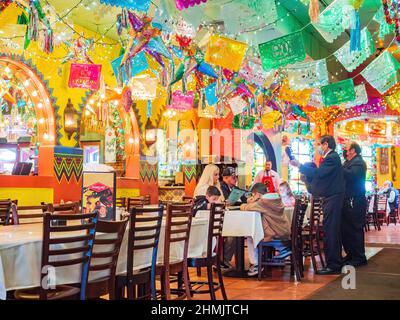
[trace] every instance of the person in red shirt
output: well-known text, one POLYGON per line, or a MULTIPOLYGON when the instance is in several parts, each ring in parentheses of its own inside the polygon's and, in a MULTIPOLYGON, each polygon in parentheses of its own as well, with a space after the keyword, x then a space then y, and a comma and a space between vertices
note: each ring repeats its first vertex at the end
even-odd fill
POLYGON ((267 187, 268 193, 273 193, 278 192, 281 180, 279 175, 276 171, 272 170, 272 162, 268 160, 265 163, 265 169, 257 173, 254 183, 262 183, 267 187))

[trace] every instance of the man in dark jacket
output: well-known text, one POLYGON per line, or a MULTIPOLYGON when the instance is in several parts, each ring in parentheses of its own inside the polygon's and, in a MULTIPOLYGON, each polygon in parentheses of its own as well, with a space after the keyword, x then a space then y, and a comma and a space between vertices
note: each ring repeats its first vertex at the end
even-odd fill
MULTIPOLYGON (((222 175, 222 181, 220 182, 221 190, 226 201, 227 199, 228 201, 229 196, 234 188, 237 187, 238 179, 238 177, 235 168, 231 167, 227 167, 223 170, 222 175)), ((228 203, 228 205, 236 205, 238 206, 242 204, 247 202, 247 199, 245 195, 244 195, 240 198, 240 202, 236 203, 228 203)))
MULTIPOLYGON (((228 198, 232 191, 236 186, 238 182, 238 177, 235 168, 231 167, 226 167, 222 173, 222 180, 220 184, 223 195, 226 201, 228 198)), ((232 260, 235 250, 235 241, 237 241, 235 237, 224 237, 224 246, 223 261, 220 266, 225 269, 231 267, 230 261, 232 260)), ((241 202, 233 203, 226 203, 229 205, 239 206, 240 205, 247 202, 247 199, 244 194, 240 199, 241 202)))
POLYGON ((367 264, 367 260, 365 255, 364 232, 365 217, 367 205, 365 194, 366 193, 365 184, 367 167, 361 155, 361 147, 355 142, 350 142, 345 147, 343 153, 345 160, 343 167, 345 182, 345 196, 342 214, 342 220, 341 224, 343 248, 346 253, 346 257, 344 259, 344 263, 354 266, 358 266, 367 264))
POLYGON ((320 138, 318 144, 318 151, 322 158, 319 168, 314 168, 308 165, 302 165, 296 160, 289 161, 293 165, 299 167, 299 171, 307 177, 311 177, 311 187, 312 195, 316 197, 323 197, 323 211, 324 241, 324 249, 327 262, 327 267, 315 273, 324 275, 331 274, 340 274, 342 265, 341 250, 342 246, 341 235, 341 213, 344 197, 344 184, 343 169, 339 155, 335 152, 336 144, 334 137, 326 135, 320 138))

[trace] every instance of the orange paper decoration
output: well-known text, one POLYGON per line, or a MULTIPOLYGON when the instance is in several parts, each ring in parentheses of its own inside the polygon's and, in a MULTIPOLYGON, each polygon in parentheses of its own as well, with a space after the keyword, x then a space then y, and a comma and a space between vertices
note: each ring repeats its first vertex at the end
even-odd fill
POLYGON ((300 91, 290 89, 290 88, 286 79, 284 83, 281 88, 279 95, 279 99, 282 100, 296 104, 300 106, 307 106, 307 104, 310 98, 313 89, 309 89, 299 90, 300 91))
POLYGON ((239 42, 228 38, 213 34, 210 38, 208 44, 205 56, 205 62, 228 69, 233 71, 238 72, 240 68, 246 52, 248 47, 246 43, 239 42))

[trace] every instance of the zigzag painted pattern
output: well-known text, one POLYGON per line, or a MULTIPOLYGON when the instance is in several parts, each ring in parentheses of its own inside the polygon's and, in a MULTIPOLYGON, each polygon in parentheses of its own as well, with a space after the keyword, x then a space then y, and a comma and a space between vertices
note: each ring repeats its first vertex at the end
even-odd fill
POLYGON ((189 183, 196 177, 197 170, 196 169, 196 165, 190 165, 186 166, 187 165, 183 166, 184 170, 184 174, 186 179, 189 183))
POLYGON ((58 182, 61 182, 62 177, 64 176, 69 183, 73 174, 78 182, 81 177, 83 169, 83 161, 82 156, 71 155, 61 154, 55 154, 54 163, 54 169, 58 182))
POLYGON ((146 162, 141 162, 140 165, 140 175, 142 182, 145 182, 147 179, 150 183, 153 179, 155 183, 156 182, 158 177, 158 166, 149 164, 146 162))

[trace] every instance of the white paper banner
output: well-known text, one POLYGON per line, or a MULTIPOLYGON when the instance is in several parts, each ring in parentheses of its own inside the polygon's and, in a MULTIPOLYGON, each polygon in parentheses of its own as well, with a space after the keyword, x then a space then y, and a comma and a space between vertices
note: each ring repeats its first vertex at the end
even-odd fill
POLYGON ((115 163, 116 161, 116 139, 115 130, 110 127, 106 127, 105 132, 105 163, 115 163))
POLYGON ((327 85, 329 82, 327 67, 325 58, 320 60, 298 63, 293 65, 286 69, 288 76, 289 84, 292 90, 302 90, 308 88, 312 88, 327 85))
POLYGON ((239 96, 236 96, 228 100, 230 101, 228 102, 233 114, 236 115, 242 113, 244 109, 247 105, 247 101, 243 99, 243 98, 239 96))
POLYGON ((356 106, 362 105, 368 103, 368 97, 365 86, 364 84, 356 86, 355 87, 356 99, 345 104, 343 105, 347 108, 350 108, 356 106))

